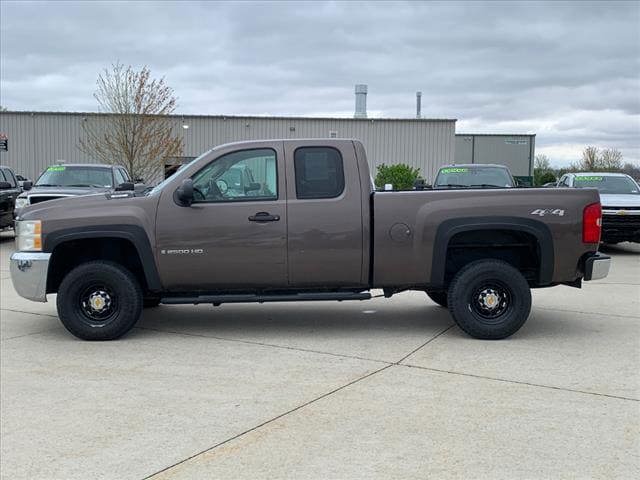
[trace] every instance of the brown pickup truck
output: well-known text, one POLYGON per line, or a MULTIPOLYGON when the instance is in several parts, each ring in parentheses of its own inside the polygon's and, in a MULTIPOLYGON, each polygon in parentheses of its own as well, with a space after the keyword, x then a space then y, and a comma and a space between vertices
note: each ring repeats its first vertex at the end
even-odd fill
POLYGON ((499 189, 432 190, 375 192, 362 142, 354 140, 319 139, 256 141, 227 144, 208 151, 143 196, 123 191, 50 201, 24 208, 17 222, 17 250, 11 257, 11 277, 18 294, 35 301, 46 301, 46 295, 56 293, 59 317, 69 331, 82 339, 103 340, 119 338, 134 326, 144 308, 160 304, 219 304, 233 302, 368 300, 372 289, 381 289, 386 297, 407 290, 425 291, 434 301, 448 308, 455 322, 471 336, 486 339, 505 338, 517 331, 529 317, 532 288, 563 284, 579 287, 583 281, 607 276, 611 258, 598 253, 601 225, 601 208, 597 190, 499 189))

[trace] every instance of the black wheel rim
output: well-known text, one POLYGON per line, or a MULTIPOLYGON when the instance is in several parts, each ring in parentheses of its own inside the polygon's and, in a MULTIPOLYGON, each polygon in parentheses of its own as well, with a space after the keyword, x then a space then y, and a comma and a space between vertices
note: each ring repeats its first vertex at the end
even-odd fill
POLYGON ((103 284, 93 284, 83 289, 79 297, 79 309, 84 322, 91 326, 104 326, 113 320, 117 314, 118 302, 114 290, 103 284))
POLYGON ((510 288, 504 283, 497 281, 483 282, 481 285, 474 289, 469 302, 469 306, 472 312, 484 323, 493 324, 500 323, 511 307, 513 298, 510 288))

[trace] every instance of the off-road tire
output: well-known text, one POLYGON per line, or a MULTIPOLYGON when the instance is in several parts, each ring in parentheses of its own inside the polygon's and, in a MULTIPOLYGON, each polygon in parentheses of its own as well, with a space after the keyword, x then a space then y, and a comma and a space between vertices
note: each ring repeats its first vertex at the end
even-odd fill
POLYGON ((57 308, 59 317, 65 327, 75 336, 84 340, 111 340, 119 338, 131 330, 141 316, 143 304, 143 295, 139 282, 131 272, 117 263, 106 261, 91 261, 82 264, 70 271, 63 279, 59 287, 57 297, 57 308), (93 291, 108 292, 105 296, 109 299, 110 308, 104 312, 109 313, 109 317, 98 319, 91 318, 92 314, 98 315, 93 310, 89 313, 91 302, 83 302, 93 291))
POLYGON ((430 299, 442 307, 448 308, 448 295, 446 290, 427 290, 426 292, 430 299))
POLYGON ((461 329, 474 338, 483 339, 502 339, 510 336, 519 330, 528 318, 531 308, 531 294, 529 286, 526 280, 520 272, 508 263, 498 260, 480 260, 471 263, 463 268, 457 273, 449 287, 448 296, 449 310, 454 320, 461 329), (496 292, 502 293, 499 298, 504 299, 499 302, 497 307, 489 307, 480 299, 486 296, 488 291, 491 296, 496 292), (493 318, 487 318, 487 315, 498 315, 493 318), (495 308, 491 312, 488 308, 495 308))

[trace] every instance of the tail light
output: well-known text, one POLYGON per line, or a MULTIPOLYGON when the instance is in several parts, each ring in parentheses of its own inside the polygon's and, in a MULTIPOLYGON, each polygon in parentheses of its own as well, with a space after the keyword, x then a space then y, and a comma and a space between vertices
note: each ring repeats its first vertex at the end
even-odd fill
POLYGON ((600 202, 588 205, 584 208, 583 215, 582 237, 583 243, 599 243, 600 241, 602 225, 602 210, 600 202))

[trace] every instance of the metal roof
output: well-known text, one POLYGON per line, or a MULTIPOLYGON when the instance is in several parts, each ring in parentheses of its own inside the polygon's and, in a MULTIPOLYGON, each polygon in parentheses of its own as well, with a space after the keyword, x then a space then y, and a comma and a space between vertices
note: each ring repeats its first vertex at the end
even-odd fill
MULTIPOLYGON (((170 118, 204 118, 227 119, 263 119, 286 120, 320 120, 343 121, 372 122, 388 121, 399 122, 457 122, 456 118, 414 118, 410 117, 404 118, 395 118, 373 117, 364 118, 346 117, 328 117, 320 116, 316 117, 308 116, 282 116, 260 115, 224 115, 220 114, 216 115, 196 114, 172 114, 166 116, 170 118)), ((104 112, 60 111, 33 111, 7 110, 0 113, 15 113, 37 115, 74 115, 95 116, 118 115, 117 113, 104 112)))
POLYGON ((456 133, 455 136, 465 136, 488 137, 494 136, 498 137, 504 136, 513 137, 535 137, 537 134, 523 133, 456 133))

